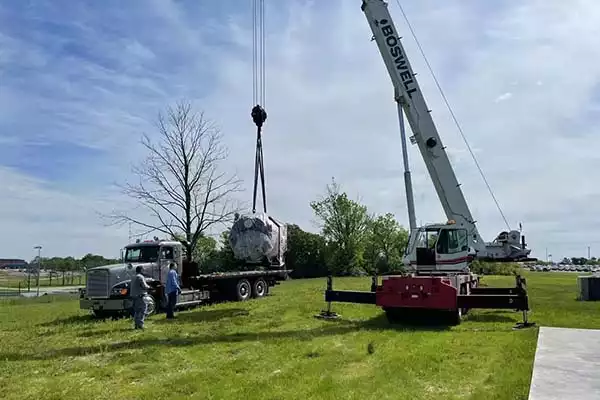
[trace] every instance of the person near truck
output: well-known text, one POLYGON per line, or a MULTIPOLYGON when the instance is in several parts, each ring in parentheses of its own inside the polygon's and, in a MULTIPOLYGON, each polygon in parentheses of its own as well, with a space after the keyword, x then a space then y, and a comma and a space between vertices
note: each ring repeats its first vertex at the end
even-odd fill
POLYGON ((174 312, 175 306, 177 302, 177 296, 181 293, 181 289, 179 283, 179 278, 177 272, 175 263, 170 263, 169 268, 166 285, 167 306, 166 315, 166 319, 174 319, 174 312))
POLYGON ((136 275, 131 282, 130 295, 133 300, 134 318, 134 329, 144 329, 144 321, 147 308, 147 304, 145 298, 150 287, 146 282, 144 275, 142 274, 143 268, 139 265, 136 269, 136 275))

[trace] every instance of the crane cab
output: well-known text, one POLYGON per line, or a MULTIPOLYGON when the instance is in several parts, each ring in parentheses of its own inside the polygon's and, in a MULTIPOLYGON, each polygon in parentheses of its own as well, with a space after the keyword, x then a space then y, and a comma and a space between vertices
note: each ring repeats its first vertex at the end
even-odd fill
POLYGON ((469 254, 468 231, 464 228, 456 225, 454 221, 450 221, 446 224, 434 224, 421 227, 411 232, 405 256, 405 265, 409 266, 417 272, 421 272, 432 273, 437 271, 446 273, 449 272, 462 272, 468 270, 469 254))

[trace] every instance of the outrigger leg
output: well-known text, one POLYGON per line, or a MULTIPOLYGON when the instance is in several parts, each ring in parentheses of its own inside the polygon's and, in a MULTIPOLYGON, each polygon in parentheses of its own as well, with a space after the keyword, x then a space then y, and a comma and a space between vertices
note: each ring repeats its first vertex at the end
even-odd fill
MULTIPOLYGON (((327 303, 327 310, 322 310, 319 314, 315 315, 315 318, 331 320, 340 318, 342 316, 335 312, 331 311, 331 303, 332 303, 330 299, 326 299, 327 303)), ((331 292, 333 290, 332 277, 330 274, 327 278, 327 292, 331 292)))

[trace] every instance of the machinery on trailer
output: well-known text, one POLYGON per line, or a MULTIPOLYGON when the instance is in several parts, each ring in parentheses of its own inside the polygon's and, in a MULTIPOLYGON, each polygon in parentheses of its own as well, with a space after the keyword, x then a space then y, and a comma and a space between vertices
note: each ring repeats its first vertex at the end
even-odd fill
POLYGON ((236 214, 234 222, 229 231, 229 242, 235 259, 249 265, 261 265, 271 268, 285 268, 285 254, 287 250, 287 225, 268 214, 267 209, 267 204, 263 147, 263 127, 267 119, 267 113, 264 107, 266 99, 265 82, 265 51, 264 0, 253 0, 253 101, 253 105, 250 115, 256 127, 256 146, 255 155, 252 212, 245 215, 236 214), (263 204, 263 211, 257 214, 257 197, 259 178, 260 180, 263 204))
POLYGON ((237 271, 220 273, 200 274, 194 264, 185 263, 185 248, 181 242, 154 239, 126 245, 121 264, 101 266, 89 269, 86 275, 86 285, 80 294, 80 308, 89 310, 98 317, 113 316, 130 313, 133 303, 129 295, 129 286, 138 266, 142 266, 144 277, 151 288, 147 299, 149 316, 166 308, 166 298, 164 291, 170 263, 175 263, 181 280, 182 290, 176 308, 182 308, 195 306, 217 298, 226 300, 245 301, 252 297, 259 298, 269 294, 269 288, 286 279, 288 270, 265 270, 237 271))
MULTIPOLYGON (((454 323, 459 323, 463 314, 471 308, 486 308, 513 309, 523 311, 524 325, 527 325, 528 297, 524 279, 517 275, 515 288, 492 288, 479 286, 479 278, 469 270, 470 262, 475 259, 503 262, 536 260, 529 257, 530 252, 520 231, 510 230, 501 232, 494 241, 487 243, 482 240, 454 172, 423 95, 405 52, 389 12, 387 3, 382 0, 363 0, 361 8, 368 22, 394 87, 398 108, 402 137, 404 141, 403 111, 412 130, 411 143, 417 144, 448 220, 444 223, 416 227, 410 182, 410 173, 405 172, 405 178, 411 231, 404 258, 409 273, 401 276, 384 276, 380 285, 375 275, 370 292, 340 291, 333 290, 332 277, 328 278, 325 296, 329 309, 321 313, 321 317, 335 317, 335 313, 331 312, 331 301, 375 304, 382 307, 391 321, 396 321, 398 316, 409 310, 436 310, 446 313, 454 323)), ((406 171, 407 167, 405 144, 403 143, 406 171)))

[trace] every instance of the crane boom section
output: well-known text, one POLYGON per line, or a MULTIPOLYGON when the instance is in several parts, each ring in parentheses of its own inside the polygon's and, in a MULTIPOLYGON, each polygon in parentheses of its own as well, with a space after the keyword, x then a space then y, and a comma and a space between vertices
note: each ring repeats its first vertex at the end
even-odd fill
POLYGON ((382 0, 363 0, 361 8, 367 19, 384 62, 394 86, 400 92, 402 105, 414 136, 447 218, 466 228, 475 242, 483 243, 453 169, 415 76, 389 12, 387 3, 382 0))

